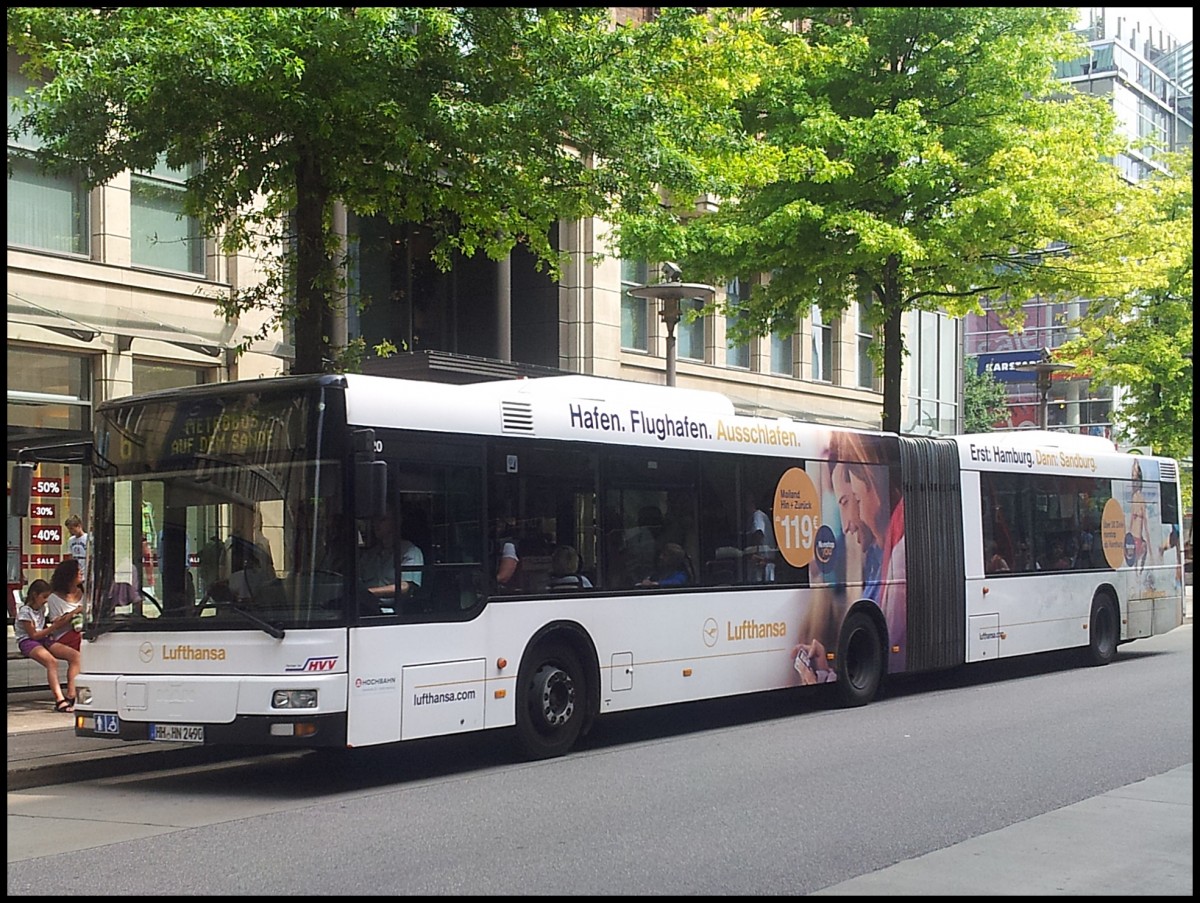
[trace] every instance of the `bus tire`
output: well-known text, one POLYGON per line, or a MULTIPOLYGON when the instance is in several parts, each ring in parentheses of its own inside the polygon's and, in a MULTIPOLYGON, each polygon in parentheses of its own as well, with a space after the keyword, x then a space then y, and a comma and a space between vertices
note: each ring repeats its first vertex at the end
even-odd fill
POLYGON ((1089 643, 1087 652, 1089 663, 1100 666, 1110 663, 1116 656, 1119 639, 1119 623, 1115 604, 1111 596, 1103 591, 1094 596, 1089 622, 1089 643))
POLYGON ((545 759, 563 755, 570 750, 578 738, 586 718, 586 683, 578 657, 568 646, 559 642, 537 646, 528 657, 518 680, 516 707, 516 732, 520 750, 528 759, 545 759))
POLYGON ((851 612, 843 625, 838 646, 838 675, 834 685, 838 703, 843 707, 855 707, 867 704, 875 697, 882 683, 884 672, 884 649, 875 621, 863 611, 851 612))

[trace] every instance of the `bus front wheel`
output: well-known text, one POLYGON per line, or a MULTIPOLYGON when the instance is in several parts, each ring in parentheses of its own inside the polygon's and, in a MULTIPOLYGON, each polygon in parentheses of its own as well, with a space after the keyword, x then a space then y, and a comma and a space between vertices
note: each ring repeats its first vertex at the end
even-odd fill
POLYGON ((1093 600, 1089 623, 1089 635, 1088 658, 1093 665, 1106 665, 1115 658, 1119 639, 1119 627, 1115 604, 1110 596, 1100 592, 1093 600))
POLYGON ((875 697, 882 682, 884 671, 884 655, 883 646, 874 620, 864 612, 859 611, 851 614, 844 623, 839 641, 838 652, 838 676, 834 685, 839 703, 846 708, 865 705, 875 697))
POLYGON ((585 719, 586 687, 581 665, 575 653, 566 645, 551 644, 537 647, 531 654, 518 680, 516 728, 519 747, 525 756, 532 759, 542 759, 560 756, 569 751, 579 737, 585 719))

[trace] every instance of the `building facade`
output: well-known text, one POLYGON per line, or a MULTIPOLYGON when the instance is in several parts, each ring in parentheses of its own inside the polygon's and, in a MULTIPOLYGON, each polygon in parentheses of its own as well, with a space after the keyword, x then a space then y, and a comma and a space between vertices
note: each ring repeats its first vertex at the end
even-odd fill
MULTIPOLYGON (((1147 144, 1120 156, 1115 162, 1127 179, 1136 183, 1161 167, 1160 154, 1192 147, 1192 40, 1181 42, 1161 28, 1123 16, 1105 8, 1086 9, 1079 30, 1088 42, 1088 55, 1059 67, 1059 78, 1079 91, 1110 100, 1126 137, 1147 144)), ((964 351, 982 372, 990 372, 1006 385, 1008 414, 997 426, 1032 428, 1039 426, 1041 397, 1033 374, 1019 370, 1019 365, 1037 362, 1074 335, 1074 324, 1088 315, 1089 300, 1079 299, 1066 303, 1033 302, 1026 305, 1022 332, 1010 332, 990 309, 964 320, 964 351)), ((1063 370, 1052 375, 1047 402, 1048 427, 1112 437, 1112 412, 1120 403, 1120 392, 1093 386, 1088 379, 1063 370)))

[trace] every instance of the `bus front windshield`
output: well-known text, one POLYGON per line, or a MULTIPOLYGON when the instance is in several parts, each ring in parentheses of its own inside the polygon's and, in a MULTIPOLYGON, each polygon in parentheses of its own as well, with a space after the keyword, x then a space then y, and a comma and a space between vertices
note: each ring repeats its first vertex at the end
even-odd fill
POLYGON ((277 395, 230 390, 227 394, 208 393, 127 403, 98 413, 97 446, 111 466, 95 477, 91 580, 88 588, 91 627, 97 634, 114 630, 260 629, 274 635, 285 629, 344 624, 346 578, 335 551, 346 546, 342 463, 321 444, 327 407, 312 393, 277 395))

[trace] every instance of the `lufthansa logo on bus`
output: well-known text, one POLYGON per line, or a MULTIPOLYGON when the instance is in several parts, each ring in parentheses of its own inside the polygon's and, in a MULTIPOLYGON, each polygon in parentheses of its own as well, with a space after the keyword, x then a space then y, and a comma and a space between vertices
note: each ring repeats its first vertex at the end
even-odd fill
POLYGON ((202 660, 223 661, 228 657, 225 649, 220 647, 201 647, 181 644, 171 648, 164 645, 161 652, 163 660, 179 660, 198 661, 202 660))
POLYGON ((709 618, 703 623, 703 641, 706 646, 710 648, 716 645, 719 635, 719 626, 715 619, 709 618))
POLYGON ((760 622, 750 619, 745 619, 739 625, 727 621, 726 628, 726 636, 729 641, 736 641, 787 637, 787 627, 786 622, 760 622))
POLYGON ((143 642, 140 646, 138 652, 140 660, 145 663, 149 663, 154 658, 154 646, 149 642, 143 642))

